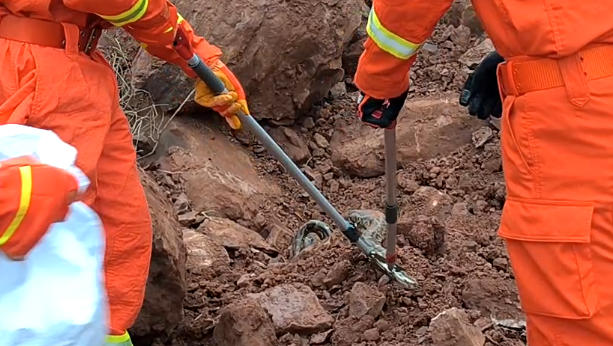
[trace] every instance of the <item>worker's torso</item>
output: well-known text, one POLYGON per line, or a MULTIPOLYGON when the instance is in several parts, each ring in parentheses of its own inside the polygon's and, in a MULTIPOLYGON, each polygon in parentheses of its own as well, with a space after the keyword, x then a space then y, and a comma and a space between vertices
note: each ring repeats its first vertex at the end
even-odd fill
POLYGON ((75 24, 81 27, 86 26, 89 15, 85 13, 69 9, 64 4, 64 0, 0 0, 0 14, 7 11, 16 15, 38 19, 70 23, 75 24))
POLYGON ((569 55, 595 44, 608 44, 613 43, 613 18, 609 10, 613 8, 613 0, 585 1, 587 0, 471 0, 478 15, 481 20, 486 31, 491 38, 499 53, 506 58, 525 56, 536 57, 557 57, 569 55))

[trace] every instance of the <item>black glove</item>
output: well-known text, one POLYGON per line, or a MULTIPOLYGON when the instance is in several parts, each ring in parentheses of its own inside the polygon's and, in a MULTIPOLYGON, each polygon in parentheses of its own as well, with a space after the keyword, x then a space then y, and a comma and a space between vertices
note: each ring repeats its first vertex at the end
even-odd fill
POLYGON ((361 92, 357 102, 358 102, 358 115, 361 121, 373 127, 380 128, 391 128, 395 127, 397 118, 403 107, 409 91, 405 91, 404 93, 397 97, 385 100, 377 99, 371 97, 361 92))
POLYGON ((475 115, 480 119, 486 120, 491 116, 496 118, 500 118, 502 114, 502 101, 500 97, 496 72, 498 65, 505 60, 496 52, 492 52, 486 56, 478 66, 474 73, 471 74, 464 85, 460 98, 460 105, 468 107, 469 115, 475 115))

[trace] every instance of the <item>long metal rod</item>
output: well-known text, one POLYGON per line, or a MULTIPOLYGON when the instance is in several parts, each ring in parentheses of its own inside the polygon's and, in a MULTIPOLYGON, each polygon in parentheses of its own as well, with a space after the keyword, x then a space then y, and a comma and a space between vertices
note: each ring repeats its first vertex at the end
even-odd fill
POLYGON ((387 236, 386 259, 389 269, 392 270, 396 260, 397 225, 398 209, 396 191, 397 180, 396 177, 397 164, 396 151, 396 133, 395 128, 384 129, 385 163, 386 191, 386 208, 387 236))

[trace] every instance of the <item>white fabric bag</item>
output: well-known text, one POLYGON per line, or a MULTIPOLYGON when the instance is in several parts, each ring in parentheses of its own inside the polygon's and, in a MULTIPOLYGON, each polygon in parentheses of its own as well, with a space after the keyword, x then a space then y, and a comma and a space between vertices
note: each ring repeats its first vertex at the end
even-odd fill
MULTIPOLYGON (((24 261, 11 261, 0 251, 0 346, 104 346, 107 330, 107 312, 108 306, 103 278, 104 237, 102 224, 96 213, 81 202, 75 202, 70 207, 68 216, 65 222, 54 224, 24 261)), ((86 176, 74 166, 77 152, 52 132, 19 125, 1 125, 0 130, 0 160, 27 155, 32 155, 43 163, 70 171, 78 180, 80 193, 90 184, 86 176)))

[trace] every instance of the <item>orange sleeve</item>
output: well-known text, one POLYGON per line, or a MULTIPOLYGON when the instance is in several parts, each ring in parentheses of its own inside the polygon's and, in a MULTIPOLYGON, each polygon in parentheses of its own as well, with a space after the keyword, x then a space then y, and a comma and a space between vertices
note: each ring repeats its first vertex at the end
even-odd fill
POLYGON ((191 26, 178 12, 175 6, 166 0, 64 0, 65 5, 77 11, 95 14, 106 20, 115 26, 123 28, 132 36, 151 54, 165 61, 178 65, 191 77, 196 77, 184 60, 177 55, 172 46, 173 41, 179 26, 183 28, 194 49, 207 65, 211 66, 219 60, 221 52, 216 46, 212 45, 203 38, 196 35, 191 26))
POLYGON ((368 19, 367 28, 368 37, 364 45, 365 49, 360 58, 354 82, 361 91, 374 98, 383 99, 397 97, 407 90, 409 86, 409 71, 415 60, 416 55, 423 44, 432 33, 437 22, 451 6, 453 0, 373 0, 373 5, 368 19))
POLYGON ((22 157, 8 160, 0 161, 0 223, 0 251, 4 252, 10 259, 20 259, 26 256, 44 235, 53 223, 63 221, 68 211, 68 207, 76 196, 78 188, 77 180, 69 173, 61 169, 42 164, 29 157, 22 157))

